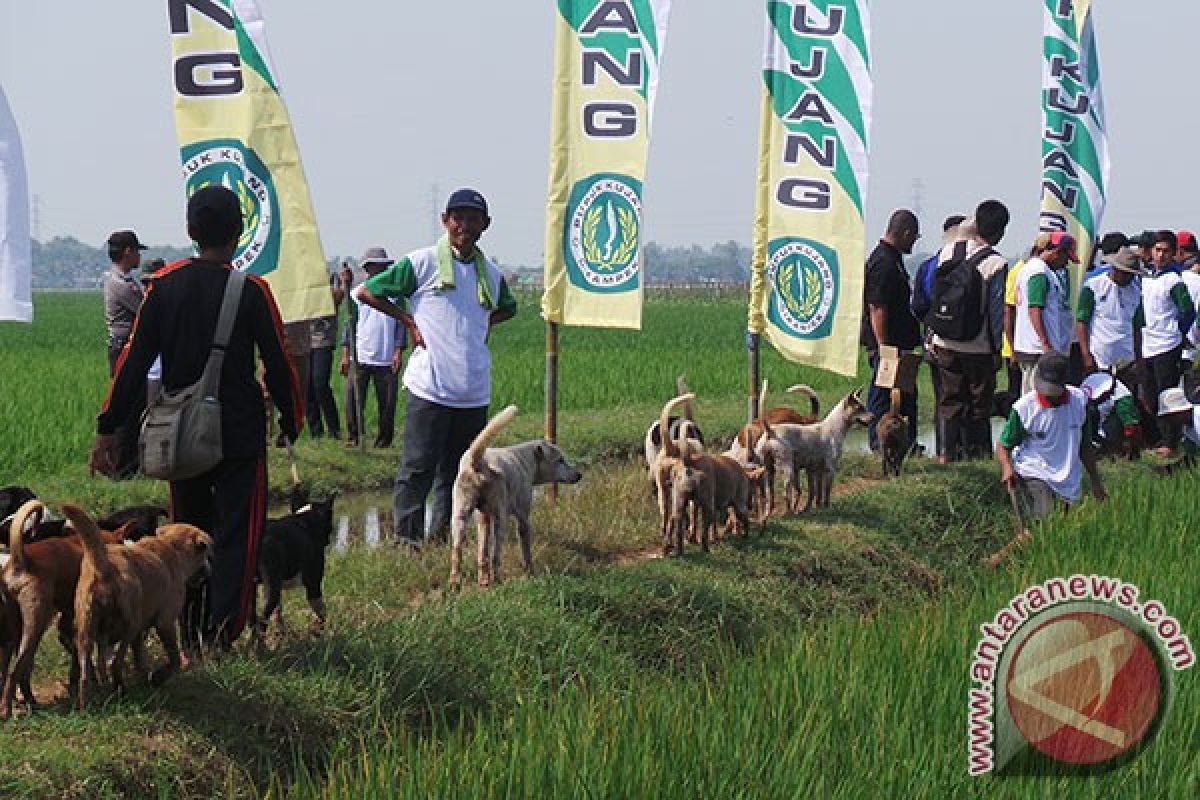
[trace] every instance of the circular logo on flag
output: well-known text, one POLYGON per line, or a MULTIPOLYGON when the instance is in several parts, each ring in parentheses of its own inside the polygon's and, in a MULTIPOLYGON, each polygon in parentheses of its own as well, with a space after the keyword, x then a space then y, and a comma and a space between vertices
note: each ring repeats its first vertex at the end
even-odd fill
POLYGON ((222 185, 234 192, 240 203, 245 226, 231 265, 235 268, 264 276, 278 266, 281 235, 281 223, 276 192, 270 173, 253 150, 234 140, 211 140, 191 145, 182 149, 183 170, 188 196, 201 188, 211 185, 222 185))
POLYGON ((565 228, 564 257, 571 283, 587 291, 609 293, 629 291, 638 287, 640 275, 640 250, 642 210, 640 196, 643 185, 631 177, 614 174, 598 174, 577 183, 570 195, 565 228))
POLYGON ((766 268, 766 274, 771 290, 767 313, 769 320, 778 327, 798 338, 815 339, 827 337, 831 332, 839 294, 838 277, 838 261, 836 252, 820 243, 803 238, 787 238, 773 241, 770 246, 766 268))
POLYGON ((1052 612, 1020 645, 1010 663, 1004 686, 1010 716, 1021 736, 1034 748, 1059 762, 1074 765, 1097 765, 1122 757, 1150 739, 1166 709, 1168 676, 1155 648, 1123 620, 1105 611, 1061 611, 1052 612))

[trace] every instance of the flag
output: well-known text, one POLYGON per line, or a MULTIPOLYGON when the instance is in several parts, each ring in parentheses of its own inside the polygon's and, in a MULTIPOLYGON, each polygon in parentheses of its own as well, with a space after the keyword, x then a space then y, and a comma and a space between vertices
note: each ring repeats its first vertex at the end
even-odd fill
POLYGON ((176 122, 187 194, 210 184, 224 185, 238 194, 246 223, 233 260, 234 267, 266 278, 285 321, 291 322, 333 314, 328 274, 300 156, 266 40, 264 23, 255 0, 166 0, 172 39, 176 122))
POLYGON ((1071 265, 1072 297, 1077 296, 1082 277, 1088 268, 1105 207, 1110 164, 1098 55, 1091 12, 1092 0, 1044 0, 1043 129, 1043 173, 1040 227, 1042 231, 1066 231, 1076 238, 1080 265, 1071 265))
POLYGON ((31 293, 32 247, 30 233, 29 200, 27 180, 21 138, 5 94, 0 87, 0 320, 32 322, 33 312, 31 293))
POLYGON ((764 336, 787 359, 851 376, 857 373, 864 262, 864 215, 868 174, 868 145, 872 92, 869 44, 869 14, 866 0, 837 3, 766 0, 767 26, 763 76, 762 123, 748 329, 764 336))
POLYGON ((544 316, 548 321, 567 325, 640 329, 644 284, 642 264, 643 184, 653 111, 670 7, 670 0, 558 0, 555 69, 545 255, 544 316))

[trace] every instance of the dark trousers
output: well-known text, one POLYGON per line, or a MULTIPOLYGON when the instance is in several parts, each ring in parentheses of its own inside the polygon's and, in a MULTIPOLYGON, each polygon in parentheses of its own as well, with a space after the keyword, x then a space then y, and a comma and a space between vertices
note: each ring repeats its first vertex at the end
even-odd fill
POLYGON ((1142 400, 1149 412, 1145 431, 1148 444, 1174 446, 1178 443, 1180 432, 1176 426, 1164 425, 1157 417, 1159 395, 1166 389, 1178 386, 1181 378, 1181 361, 1182 345, 1165 352, 1145 359, 1146 367, 1142 376, 1142 400))
MULTIPOLYGON (((872 373, 872 380, 868 389, 867 410, 872 416, 872 420, 868 427, 868 443, 871 450, 876 451, 880 448, 877 434, 877 422, 891 408, 890 389, 878 388, 876 381, 880 359, 877 351, 868 350, 867 354, 872 373)), ((917 393, 902 393, 899 412, 909 419, 909 441, 913 446, 917 441, 917 393)))
POLYGON ((941 418, 937 411, 942 393, 942 379, 941 372, 934 360, 931 352, 927 352, 925 361, 929 367, 935 406, 933 420, 935 439, 935 449, 937 457, 945 454, 944 433, 941 418))
MULTIPOLYGON (((139 443, 141 420, 145 407, 146 392, 144 388, 137 395, 137 401, 126 420, 116 431, 118 439, 118 461, 116 467, 116 478, 123 479, 133 477, 140 469, 139 443)), ((108 359, 110 378, 115 374, 117 362, 124 347, 108 347, 108 359)))
POLYGON ((195 525, 211 535, 214 543, 210 575, 203 585, 189 588, 184 610, 184 642, 193 649, 200 641, 230 643, 239 636, 248 619, 254 597, 258 550, 266 518, 266 459, 261 457, 246 459, 227 459, 208 472, 195 478, 170 483, 171 510, 173 521, 195 525))
POLYGON ((394 500, 394 531, 399 539, 417 542, 424 539, 424 513, 426 500, 432 487, 434 497, 430 534, 432 538, 444 539, 450 521, 453 485, 462 455, 487 423, 487 407, 467 408, 451 408, 416 397, 409 392, 407 400, 402 459, 395 483, 394 500))
MULTIPOLYGON (((379 421, 379 430, 376 440, 376 445, 389 446, 394 438, 395 417, 397 398, 398 378, 390 366, 372 366, 358 365, 355 371, 355 378, 358 400, 365 412, 367 389, 369 384, 374 383, 379 421)), ((347 437, 353 440, 359 438, 360 426, 357 409, 351 387, 351 383, 347 381, 346 396, 347 437)))
POLYGON ((333 348, 314 348, 310 354, 310 365, 306 409, 310 434, 314 437, 322 437, 327 429, 334 438, 340 437, 340 425, 337 405, 330 384, 332 370, 333 348))
POLYGON ((989 458, 992 452, 990 419, 996 384, 993 357, 988 354, 962 353, 935 347, 935 358, 941 374, 942 390, 938 405, 938 414, 942 424, 946 457, 953 461, 965 458, 989 458))

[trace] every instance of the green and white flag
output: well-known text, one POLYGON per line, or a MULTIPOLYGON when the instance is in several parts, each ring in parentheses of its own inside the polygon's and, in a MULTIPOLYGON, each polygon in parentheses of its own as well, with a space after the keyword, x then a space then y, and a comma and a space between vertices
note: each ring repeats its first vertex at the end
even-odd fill
POLYGON ((19 132, 2 88, 0 88, 0 320, 32 322, 33 308, 31 294, 31 246, 28 186, 22 146, 19 132))
POLYGON ((545 288, 542 305, 546 321, 565 325, 640 329, 644 282, 642 266, 643 222, 643 185, 655 98, 671 3, 667 0, 557 0, 556 47, 545 252, 545 288))
POLYGON ((176 126, 181 150, 182 172, 188 195, 209 184, 222 184, 236 193, 241 201, 245 225, 232 266, 264 278, 269 285, 285 322, 323 317, 333 313, 328 273, 300 155, 266 39, 264 22, 255 0, 166 0, 172 44, 176 126))
POLYGON ((1044 0, 1044 60, 1042 100, 1044 120, 1043 145, 1043 174, 1040 228, 1044 231, 1066 231, 1077 240, 1080 265, 1072 265, 1072 297, 1076 297, 1083 273, 1090 267, 1090 259, 1105 207, 1110 165, 1098 54, 1094 32, 1090 0, 1044 0))
POLYGON ((761 334, 787 359, 852 376, 857 373, 865 242, 864 217, 868 175, 868 139, 873 85, 870 68, 868 3, 864 0, 811 0, 766 0, 767 28, 763 73, 762 126, 748 330, 761 334))

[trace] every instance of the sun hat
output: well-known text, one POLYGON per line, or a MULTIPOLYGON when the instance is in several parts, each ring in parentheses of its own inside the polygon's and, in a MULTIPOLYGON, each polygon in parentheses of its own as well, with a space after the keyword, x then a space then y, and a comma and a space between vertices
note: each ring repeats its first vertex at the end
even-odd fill
POLYGON ((1102 262, 1106 264, 1114 269, 1140 276, 1145 275, 1145 271, 1142 269, 1139 258, 1130 247, 1126 246, 1121 248, 1115 253, 1103 257, 1102 262))
POLYGON ((365 268, 367 265, 378 265, 384 267, 388 267, 396 262, 389 258, 385 248, 381 247, 370 247, 364 253, 359 265, 365 268))
POLYGON ((1159 405, 1158 416, 1163 416, 1174 413, 1183 412, 1191 412, 1194 407, 1188 400, 1184 390, 1179 387, 1172 387, 1162 391, 1159 397, 1159 405))

